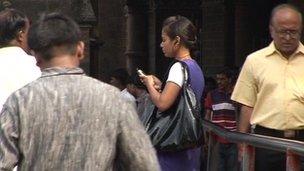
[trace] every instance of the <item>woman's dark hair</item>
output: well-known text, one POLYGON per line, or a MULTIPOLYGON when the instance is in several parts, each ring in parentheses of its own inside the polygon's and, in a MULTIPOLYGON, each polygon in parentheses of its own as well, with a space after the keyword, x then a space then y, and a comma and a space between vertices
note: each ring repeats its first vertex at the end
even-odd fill
POLYGON ((75 54, 76 52, 77 45, 81 39, 81 33, 80 29, 78 25, 75 21, 68 17, 62 14, 58 13, 51 13, 42 15, 38 21, 30 28, 28 36, 28 42, 29 46, 34 52, 39 54, 44 60, 49 60, 53 57, 58 53, 65 54, 75 54))
POLYGON ((170 39, 173 39, 177 36, 181 37, 180 38, 181 43, 187 48, 190 50, 191 54, 191 56, 194 56, 194 53, 197 48, 197 35, 196 37, 197 32, 196 28, 190 20, 185 17, 178 15, 176 16, 172 16, 167 18, 163 23, 163 31, 167 34, 170 39))
POLYGON ((27 21, 28 21, 27 17, 21 12, 17 10, 13 9, 6 9, 0 12, 0 47, 4 47, 9 45, 9 43, 17 37, 18 33, 24 29, 25 29, 27 21))

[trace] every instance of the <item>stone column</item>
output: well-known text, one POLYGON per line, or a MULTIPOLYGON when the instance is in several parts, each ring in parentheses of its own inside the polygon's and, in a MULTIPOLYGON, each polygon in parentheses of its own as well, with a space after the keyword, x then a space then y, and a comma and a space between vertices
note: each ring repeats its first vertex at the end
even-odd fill
POLYGON ((250 9, 248 0, 236 0, 235 3, 235 51, 234 62, 235 66, 241 66, 246 58, 246 57, 252 50, 252 44, 251 42, 252 40, 249 28, 251 27, 250 22, 252 22, 250 19, 250 9))
POLYGON ((77 21, 81 29, 82 33, 82 40, 84 41, 85 45, 85 57, 80 66, 88 75, 92 76, 93 70, 96 68, 91 68, 91 51, 90 47, 91 47, 90 41, 91 35, 92 30, 97 20, 90 0, 80 0, 78 1, 71 1, 71 10, 73 18, 77 21))
POLYGON ((144 1, 130 0, 126 2, 126 9, 127 9, 126 13, 127 23, 127 40, 125 56, 126 56, 126 61, 127 68, 130 73, 134 73, 136 68, 140 68, 145 71, 149 70, 148 69, 148 48, 147 50, 148 44, 148 17, 147 4, 144 3, 144 1))
MULTIPOLYGON (((202 22, 203 20, 202 29, 202 45, 203 67, 206 75, 214 75, 220 69, 227 64, 227 60, 229 57, 228 52, 232 49, 228 47, 235 45, 234 44, 234 40, 230 40, 234 34, 235 33, 231 33, 232 28, 229 29, 229 24, 231 27, 231 16, 231 12, 227 6, 226 1, 226 0, 203 0, 202 5, 202 22), (233 35, 228 35, 228 33, 233 34, 233 35)), ((232 0, 227 0, 228 2, 232 0)))
POLYGON ((156 36, 160 36, 158 35, 156 35, 156 6, 154 0, 149 0, 149 5, 148 16, 149 20, 148 21, 148 52, 149 50, 148 59, 149 57, 148 64, 148 69, 146 72, 152 73, 155 74, 156 72, 156 65, 155 67, 156 61, 156 50, 159 46, 159 44, 156 40, 156 36))

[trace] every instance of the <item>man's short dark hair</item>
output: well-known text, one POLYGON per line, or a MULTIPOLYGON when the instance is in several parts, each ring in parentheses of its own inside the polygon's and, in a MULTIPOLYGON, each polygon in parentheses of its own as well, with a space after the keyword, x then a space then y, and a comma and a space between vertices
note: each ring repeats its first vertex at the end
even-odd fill
POLYGON ((17 37, 18 33, 24 29, 28 20, 26 16, 26 15, 19 11, 14 9, 6 9, 0 12, 0 47, 4 47, 9 45, 9 43, 17 37))
POLYGON ((146 89, 146 87, 141 81, 137 73, 135 73, 131 75, 130 78, 130 83, 136 86, 137 88, 146 89))
POLYGON ((28 42, 29 46, 33 51, 41 56, 44 60, 49 60, 58 54, 58 53, 63 54, 67 54, 71 55, 75 54, 77 45, 81 39, 81 32, 79 27, 77 23, 69 17, 64 15, 60 13, 51 13, 42 15, 38 21, 30 28, 28 38, 28 42))
POLYGON ((127 86, 127 83, 128 85, 131 81, 130 76, 126 69, 124 68, 117 68, 119 69, 115 69, 110 75, 110 77, 113 77, 117 79, 123 86, 127 86))
POLYGON ((233 73, 232 69, 231 69, 228 67, 224 67, 223 69, 218 72, 217 71, 217 75, 222 74, 220 75, 224 75, 228 78, 232 78, 233 77, 233 73))
POLYGON ((222 74, 226 76, 227 78, 232 80, 232 83, 234 83, 237 79, 239 73, 239 69, 236 67, 225 67, 216 74, 222 74))

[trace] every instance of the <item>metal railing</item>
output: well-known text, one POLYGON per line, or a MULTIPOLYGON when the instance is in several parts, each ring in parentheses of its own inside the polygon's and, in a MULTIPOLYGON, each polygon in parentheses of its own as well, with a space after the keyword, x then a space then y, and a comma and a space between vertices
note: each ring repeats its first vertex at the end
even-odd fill
POLYGON ((226 139, 231 142, 238 143, 245 143, 245 148, 243 152, 243 157, 241 163, 241 169, 244 171, 254 171, 254 164, 255 152, 254 148, 257 147, 269 149, 276 151, 286 152, 286 171, 300 171, 300 156, 304 156, 304 142, 273 137, 261 135, 245 133, 236 132, 232 132, 222 128, 215 124, 207 120, 203 120, 203 126, 206 131, 210 131, 219 136, 226 139))

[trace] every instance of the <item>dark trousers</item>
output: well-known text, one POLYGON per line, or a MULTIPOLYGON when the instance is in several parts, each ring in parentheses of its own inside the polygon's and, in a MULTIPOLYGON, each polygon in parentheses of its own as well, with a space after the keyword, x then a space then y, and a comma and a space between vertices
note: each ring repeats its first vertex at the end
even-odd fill
POLYGON ((286 171, 286 155, 285 153, 271 150, 262 148, 255 148, 255 171, 286 171))
POLYGON ((237 158, 238 160, 237 153, 237 145, 234 143, 230 143, 226 144, 222 143, 219 143, 219 150, 218 148, 219 156, 219 171, 237 171, 237 158))
MULTIPOLYGON (((284 152, 280 152, 267 149, 263 148, 256 148, 255 151, 255 170, 258 171, 266 171, 270 170, 279 171, 285 171, 286 169, 286 153, 284 152)), ((273 137, 284 138, 284 132, 278 130, 270 129, 263 127, 257 125, 255 129, 254 128, 254 133, 262 135, 273 136, 273 137)), ((295 140, 304 141, 304 132, 302 131, 301 131, 297 133, 295 137, 291 138, 285 138, 287 139, 291 139, 295 140)))

